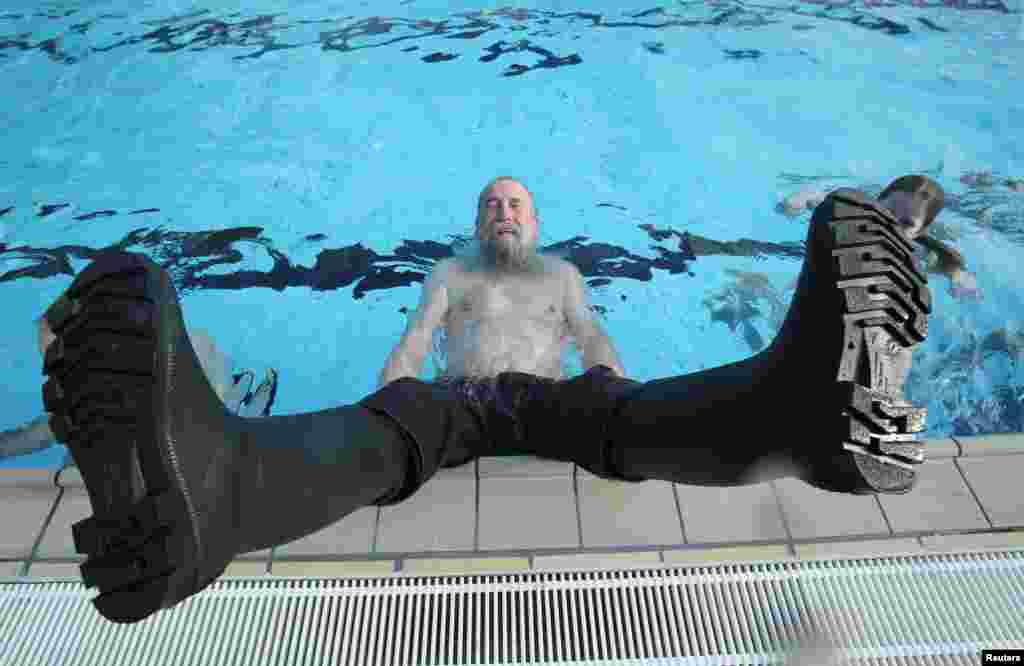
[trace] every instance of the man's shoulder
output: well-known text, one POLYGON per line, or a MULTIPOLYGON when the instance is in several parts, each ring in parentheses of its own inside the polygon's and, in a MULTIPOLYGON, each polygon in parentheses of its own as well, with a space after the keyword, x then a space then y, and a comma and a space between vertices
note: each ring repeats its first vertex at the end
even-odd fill
POLYGON ((455 273, 462 272, 463 267, 458 257, 447 257, 439 260, 435 263, 431 272, 434 276, 446 278, 455 273))
POLYGON ((578 267, 572 262, 560 257, 552 257, 553 265, 557 273, 563 282, 567 283, 571 286, 582 281, 582 275, 578 267))
POLYGON ((442 276, 446 279, 456 278, 464 275, 468 272, 469 268, 463 259, 457 256, 455 257, 447 257, 440 260, 435 264, 434 272, 442 276))
POLYGON ((576 267, 573 263, 559 256, 544 254, 537 254, 547 272, 557 274, 563 277, 569 276, 576 267))
POLYGON ((449 257, 440 260, 436 263, 432 272, 432 280, 437 286, 450 290, 457 289, 466 283, 468 278, 467 268, 459 257, 449 257))

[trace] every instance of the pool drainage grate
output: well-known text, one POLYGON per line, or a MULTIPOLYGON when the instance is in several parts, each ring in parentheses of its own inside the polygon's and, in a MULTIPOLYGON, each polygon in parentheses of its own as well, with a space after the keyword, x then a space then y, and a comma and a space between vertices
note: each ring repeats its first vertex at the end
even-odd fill
POLYGON ((322 579, 265 577, 221 580, 178 606, 130 626, 106 622, 88 603, 95 593, 69 581, 20 581, 0 583, 0 666, 96 664, 171 665, 355 664, 361 665, 563 663, 761 664, 793 662, 820 664, 859 661, 878 664, 978 664, 981 649, 1024 648, 1024 550, 981 553, 733 564, 633 570, 322 579))

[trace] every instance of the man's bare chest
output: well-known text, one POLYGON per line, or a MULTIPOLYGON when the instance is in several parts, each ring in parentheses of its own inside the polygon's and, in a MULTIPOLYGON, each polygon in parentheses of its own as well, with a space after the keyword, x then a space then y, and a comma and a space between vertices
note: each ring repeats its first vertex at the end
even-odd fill
POLYGON ((559 325, 564 321, 564 314, 561 285, 557 280, 549 279, 544 280, 492 282, 480 280, 466 280, 459 284, 449 286, 448 293, 449 306, 447 316, 449 325, 456 325, 468 321, 518 320, 559 325))

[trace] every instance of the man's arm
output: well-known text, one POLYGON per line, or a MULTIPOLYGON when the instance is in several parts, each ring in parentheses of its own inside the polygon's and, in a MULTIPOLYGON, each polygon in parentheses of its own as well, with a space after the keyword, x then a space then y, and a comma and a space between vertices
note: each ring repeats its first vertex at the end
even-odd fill
POLYGON ((448 309, 447 286, 454 263, 450 260, 442 260, 436 264, 424 284, 420 303, 416 311, 411 315, 405 332, 397 345, 389 356, 379 378, 378 387, 382 387, 392 381, 402 377, 418 377, 431 344, 434 330, 442 324, 448 309))
POLYGON ((580 272, 573 264, 566 262, 565 275, 565 296, 564 309, 570 334, 576 338, 576 344, 582 353, 584 370, 588 370, 595 365, 604 365, 609 367, 622 377, 626 376, 620 359, 611 341, 591 311, 586 285, 580 272))

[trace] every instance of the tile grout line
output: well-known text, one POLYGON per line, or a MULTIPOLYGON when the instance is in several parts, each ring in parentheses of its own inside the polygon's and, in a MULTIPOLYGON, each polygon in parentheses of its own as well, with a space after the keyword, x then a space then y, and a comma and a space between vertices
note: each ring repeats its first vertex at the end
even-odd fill
POLYGON ((59 504, 62 499, 65 492, 63 488, 60 488, 54 501, 47 515, 44 519, 42 527, 36 537, 34 541, 28 557, 22 565, 22 569, 20 575, 27 576, 31 564, 34 563, 40 545, 56 511, 59 504))
POLYGON ((380 528, 382 513, 382 507, 377 505, 375 515, 372 539, 371 540, 371 547, 370 552, 376 554, 378 551, 378 543, 380 528))
POLYGON ((475 495, 474 525, 473 546, 473 552, 479 552, 480 514, 480 499, 481 495, 480 488, 480 484, 479 457, 474 461, 475 495))
POLYGON ((573 464, 572 483, 573 496, 575 505, 575 511, 577 523, 578 548, 584 548, 583 541, 583 535, 581 513, 581 506, 579 490, 579 484, 578 465, 573 464))
MULTIPOLYGON (((677 484, 672 481, 671 486, 678 519, 681 531, 683 544, 688 544, 687 534, 680 503, 677 484)), ((664 562, 664 555, 662 551, 662 559, 664 562)))
POLYGON ((971 494, 974 500, 982 512, 983 516, 991 528, 996 528, 990 517, 987 510, 980 500, 978 496, 963 470, 958 459, 954 459, 953 462, 959 472, 961 477, 971 494))
POLYGON ((897 536, 892 526, 889 518, 886 513, 883 505, 880 499, 880 493, 875 493, 874 498, 875 502, 879 509, 890 535, 894 537, 897 536))
POLYGON ((797 555, 793 538, 784 507, 783 507, 780 494, 776 485, 776 480, 771 480, 770 483, 783 526, 786 533, 786 546, 791 556, 795 558, 797 555))

